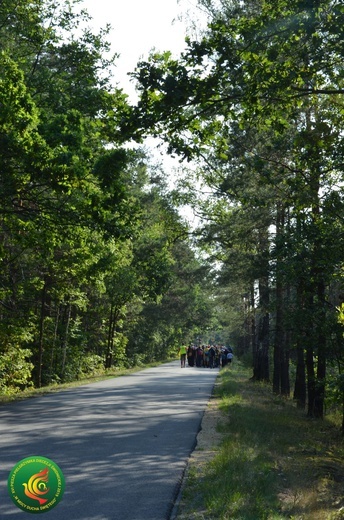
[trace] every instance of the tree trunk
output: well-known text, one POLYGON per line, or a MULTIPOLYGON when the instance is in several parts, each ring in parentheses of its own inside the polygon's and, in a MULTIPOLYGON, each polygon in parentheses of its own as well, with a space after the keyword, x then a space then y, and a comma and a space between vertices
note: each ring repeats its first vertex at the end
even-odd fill
POLYGON ((314 416, 315 400, 315 378, 314 355, 314 348, 309 344, 307 345, 306 354, 307 380, 308 400, 308 410, 307 414, 310 418, 314 416))
POLYGON ((305 367, 304 350, 304 346, 302 343, 302 338, 298 339, 298 343, 296 349, 297 362, 296 369, 296 374, 294 390, 293 398, 297 403, 297 407, 301 409, 305 409, 306 405, 306 376, 305 367))
MULTIPOLYGON (((273 375, 273 392, 277 394, 281 393, 281 383, 282 375, 281 371, 282 367, 283 332, 281 324, 281 313, 279 308, 281 304, 277 303, 278 308, 276 312, 276 325, 274 346, 273 361, 273 368, 274 366, 273 375)), ((280 286, 276 290, 276 296, 279 300, 280 296, 280 286)))
MULTIPOLYGON (((269 308, 269 289, 268 261, 263 262, 262 275, 259 279, 258 285, 259 297, 259 309, 260 315, 259 319, 257 340, 258 358, 258 367, 256 379, 268 382, 270 380, 269 363, 270 330, 270 318, 268 310, 269 308)), ((261 233, 260 240, 260 249, 264 256, 269 246, 268 235, 267 233, 261 233)), ((266 254, 266 260, 268 257, 266 254)))
POLYGON ((63 339, 62 350, 62 362, 61 373, 62 377, 63 377, 65 370, 67 353, 67 349, 68 341, 69 331, 71 316, 71 310, 72 308, 71 303, 68 303, 67 312, 66 322, 64 340, 63 339))
POLYGON ((315 389, 314 408, 314 417, 319 418, 323 418, 324 414, 325 385, 326 371, 326 336, 324 332, 324 329, 326 321, 326 312, 324 308, 325 294, 325 285, 322 279, 318 284, 318 303, 319 309, 317 333, 318 342, 317 355, 317 377, 315 389))
POLYGON ((266 382, 270 381, 269 355, 269 348, 270 344, 269 340, 270 318, 267 311, 261 319, 261 331, 260 329, 261 337, 260 343, 261 345, 261 380, 266 381, 266 382))
MULTIPOLYGON (((60 311, 60 303, 58 302, 57 306, 55 322, 54 333, 51 351, 50 364, 50 374, 51 376, 54 370, 54 360, 57 337, 59 323, 60 311)), ((56 366, 55 369, 56 371, 56 366)))
POLYGON ((107 350, 105 362, 105 368, 111 368, 113 354, 112 349, 114 333, 114 309, 112 303, 111 305, 109 319, 108 333, 107 346, 107 350))
POLYGON ((290 357, 289 348, 286 341, 284 343, 284 347, 282 351, 281 366, 281 394, 288 397, 290 396, 290 386, 289 369, 289 365, 290 357))
POLYGON ((289 354, 286 349, 285 339, 286 340, 284 325, 284 290, 281 272, 281 263, 283 260, 283 252, 281 249, 279 244, 284 231, 285 219, 285 211, 283 207, 277 207, 276 226, 276 247, 277 251, 276 280, 276 287, 275 291, 276 297, 275 334, 274 347, 274 359, 273 388, 273 392, 277 394, 281 393, 285 395, 290 386, 289 381, 289 354))
MULTIPOLYGON (((305 306, 304 303, 305 298, 304 289, 304 283, 303 276, 299 275, 297 282, 297 288, 296 309, 297 315, 294 316, 294 320, 297 324, 296 329, 296 373, 293 398, 297 403, 297 407, 301 410, 306 408, 307 393, 306 376, 305 349, 307 341, 306 335, 305 324, 302 318, 305 306)), ((300 224, 299 218, 297 223, 298 227, 298 233, 301 237, 300 224)))
MULTIPOLYGON (((282 364, 281 371, 281 394, 288 397, 290 396, 290 379, 289 375, 290 357, 290 346, 291 340, 290 335, 290 331, 284 325, 283 336, 283 349, 281 359, 282 364)), ((291 285, 287 284, 286 291, 286 301, 289 302, 290 300, 290 286, 291 285)), ((282 304, 285 305, 285 303, 282 304)))
POLYGON ((43 346, 44 330, 45 308, 46 304, 47 286, 47 282, 45 279, 42 291, 41 302, 40 320, 39 325, 39 329, 38 352, 38 356, 37 379, 37 385, 40 389, 42 385, 42 377, 43 355, 43 346))
POLYGON ((258 347, 257 337, 256 324, 255 302, 254 293, 254 287, 252 283, 250 294, 249 314, 250 318, 250 337, 251 351, 257 353, 258 347))
MULTIPOLYGON (((255 312, 257 324, 258 324, 255 336, 254 355, 254 370, 253 379, 268 382, 270 378, 269 363, 270 329, 269 301, 270 299, 269 274, 269 262, 270 254, 269 250, 270 246, 269 230, 268 226, 258 228, 258 251, 259 257, 258 286, 258 298, 259 302, 255 312)), ((255 287, 253 287, 252 305, 256 307, 254 291, 255 287)))

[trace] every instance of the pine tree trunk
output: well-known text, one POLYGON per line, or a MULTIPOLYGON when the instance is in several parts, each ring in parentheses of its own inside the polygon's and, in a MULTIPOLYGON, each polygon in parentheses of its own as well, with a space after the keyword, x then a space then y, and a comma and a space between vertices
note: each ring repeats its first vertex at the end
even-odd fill
MULTIPOLYGON (((284 352, 282 358, 282 370, 281 391, 282 395, 289 397, 290 395, 290 378, 289 374, 290 368, 290 361, 291 339, 291 332, 287 327, 284 331, 284 352)), ((290 302, 290 296, 291 292, 290 285, 288 282, 286 289, 286 299, 287 303, 290 302)))
MULTIPOLYGON (((257 339, 259 354, 259 380, 268 382, 270 380, 269 361, 270 331, 270 318, 268 310, 269 306, 269 280, 267 275, 260 278, 258 283, 259 297, 259 306, 261 313, 258 330, 258 339, 257 339)), ((268 267, 266 265, 264 269, 267 272, 268 267)))
POLYGON ((304 345, 299 343, 302 343, 302 338, 298 339, 298 343, 296 349, 297 360, 296 369, 296 374, 294 390, 293 398, 297 403, 297 407, 301 409, 305 409, 306 405, 306 375, 305 368, 304 349, 304 345))
POLYGON ((276 300, 275 327, 274 352, 273 361, 274 361, 273 384, 273 392, 279 395, 282 391, 282 380, 283 376, 282 372, 285 361, 284 344, 285 339, 284 334, 284 311, 283 294, 284 296, 283 284, 281 278, 281 260, 282 252, 279 251, 279 243, 281 235, 284 229, 284 208, 277 207, 276 226, 276 247, 277 251, 276 272, 276 286, 275 290, 276 300))
POLYGON ((63 378, 65 370, 66 365, 67 351, 68 340, 70 323, 71 317, 71 310, 72 308, 71 303, 68 303, 67 312, 66 322, 64 340, 63 339, 62 350, 62 361, 61 374, 63 378))
POLYGON ((37 385, 40 389, 42 385, 42 377, 43 355, 43 346, 44 330, 45 310, 46 302, 47 288, 47 284, 45 279, 44 284, 42 291, 41 302, 40 320, 39 325, 38 355, 37 378, 37 385))
POLYGON ((269 340, 269 336, 270 320, 269 313, 266 312, 261 319, 261 380, 268 382, 270 379, 269 354, 269 348, 270 344, 269 340))
POLYGON ((59 323, 60 313, 60 303, 58 303, 57 306, 55 321, 54 333, 51 351, 50 364, 50 374, 52 374, 54 370, 54 360, 57 337, 59 323))
POLYGON ((290 393, 290 389, 289 366, 290 356, 289 351, 289 347, 286 341, 284 343, 284 347, 282 351, 281 366, 281 394, 285 396, 289 397, 290 393))
POLYGON ((307 378, 308 402, 308 408, 307 415, 310 417, 314 417, 315 399, 315 378, 314 355, 314 351, 312 346, 308 344, 306 351, 306 356, 307 378))
POLYGON ((326 319, 326 313, 324 307, 323 307, 325 299, 325 285, 322 279, 318 284, 318 305, 320 309, 318 320, 318 331, 317 336, 318 340, 317 357, 317 379, 315 388, 314 411, 314 417, 319 418, 323 418, 324 414, 325 385, 326 371, 326 337, 324 330, 326 319))
MULTIPOLYGON (((307 342, 306 333, 304 329, 305 324, 302 319, 302 315, 304 311, 304 300, 305 296, 304 291, 304 283, 302 277, 300 276, 297 283, 297 316, 295 316, 295 320, 297 320, 298 325, 296 328, 296 373, 293 398, 296 402, 299 409, 306 409, 307 393, 306 374, 305 353, 305 349, 307 342)), ((300 225, 300 223, 298 219, 298 229, 300 225)), ((299 229, 299 236, 301 233, 299 229)))
POLYGON ((105 368, 111 368, 112 362, 112 358, 113 354, 112 352, 113 338, 114 332, 113 334, 114 324, 114 311, 112 303, 111 305, 109 318, 108 335, 107 346, 107 350, 105 364, 105 368))

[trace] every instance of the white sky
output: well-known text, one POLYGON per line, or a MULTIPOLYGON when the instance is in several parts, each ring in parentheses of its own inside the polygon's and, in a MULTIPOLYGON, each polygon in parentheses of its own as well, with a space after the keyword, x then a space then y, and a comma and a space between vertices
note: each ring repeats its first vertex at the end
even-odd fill
POLYGON ((132 72, 140 58, 147 57, 150 50, 155 47, 158 51, 170 50, 176 55, 185 48, 185 39, 187 23, 186 18, 187 13, 193 20, 201 14, 196 6, 198 0, 83 0, 81 7, 85 7, 93 19, 92 26, 96 29, 103 27, 109 22, 112 27, 110 38, 112 46, 112 52, 120 54, 117 63, 115 75, 116 81, 132 99, 135 99, 135 90, 128 77, 126 72, 132 72))
MULTIPOLYGON (((154 48, 159 51, 169 50, 176 55, 186 48, 185 35, 192 30, 193 36, 205 23, 205 17, 197 7, 197 0, 83 0, 81 7, 85 8, 93 19, 92 27, 96 30, 108 23, 113 27, 107 39, 111 42, 112 52, 121 55, 116 61, 116 68, 114 76, 117 85, 123 89, 125 93, 129 95, 129 101, 135 103, 137 99, 134 85, 127 76, 127 72, 133 72, 140 58, 147 58, 150 51, 154 48), (193 29, 189 28, 194 24, 193 29)), ((158 150, 159 139, 148 138, 145 143, 159 162, 162 162, 165 171, 169 173, 170 185, 172 186, 180 168, 179 162, 165 155, 162 149, 158 150)), ((181 214, 191 223, 196 223, 197 219, 188 208, 180 209, 181 214)))

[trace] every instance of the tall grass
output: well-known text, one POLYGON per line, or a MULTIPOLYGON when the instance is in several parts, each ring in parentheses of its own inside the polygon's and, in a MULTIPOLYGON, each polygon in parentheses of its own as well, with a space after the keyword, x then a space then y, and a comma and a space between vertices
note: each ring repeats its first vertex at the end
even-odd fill
POLYGON ((204 466, 192 467, 186 484, 179 519, 261 520, 344 520, 344 456, 343 441, 337 427, 329 421, 309 421, 304 413, 297 410, 292 401, 271 394, 270 386, 251 382, 247 369, 237 365, 222 371, 216 393, 220 399, 221 419, 218 427, 223 435, 223 441, 212 461, 204 466))

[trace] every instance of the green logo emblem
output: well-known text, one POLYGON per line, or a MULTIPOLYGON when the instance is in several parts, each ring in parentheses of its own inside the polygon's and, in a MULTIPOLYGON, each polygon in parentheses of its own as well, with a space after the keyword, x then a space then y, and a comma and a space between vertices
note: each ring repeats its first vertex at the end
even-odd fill
POLYGON ((64 476, 57 464, 48 458, 40 456, 33 456, 21 460, 15 465, 10 473, 8 480, 8 490, 11 498, 15 505, 24 511, 31 513, 43 513, 48 511, 55 507, 61 500, 64 492, 65 484, 64 476))

